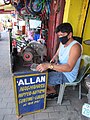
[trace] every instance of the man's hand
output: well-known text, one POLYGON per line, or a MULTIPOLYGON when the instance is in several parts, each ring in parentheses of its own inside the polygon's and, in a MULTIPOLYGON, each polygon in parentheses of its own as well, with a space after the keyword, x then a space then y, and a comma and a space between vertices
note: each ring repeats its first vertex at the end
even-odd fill
POLYGON ((44 64, 39 64, 36 68, 36 70, 42 72, 48 69, 50 65, 50 63, 42 63, 44 64))

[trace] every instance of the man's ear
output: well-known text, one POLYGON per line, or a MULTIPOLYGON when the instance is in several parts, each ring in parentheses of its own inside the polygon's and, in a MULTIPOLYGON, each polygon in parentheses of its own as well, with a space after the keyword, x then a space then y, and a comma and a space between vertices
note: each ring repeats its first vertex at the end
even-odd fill
POLYGON ((71 31, 68 36, 68 38, 72 38, 72 34, 73 35, 71 31))

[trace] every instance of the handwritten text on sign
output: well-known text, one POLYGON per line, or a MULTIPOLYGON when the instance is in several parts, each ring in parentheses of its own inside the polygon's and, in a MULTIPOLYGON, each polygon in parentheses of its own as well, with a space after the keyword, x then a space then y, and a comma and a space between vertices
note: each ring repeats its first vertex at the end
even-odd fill
POLYGON ((33 112, 43 109, 45 105, 44 100, 46 96, 46 74, 40 74, 42 75, 38 75, 32 76, 34 75, 30 76, 32 75, 28 76, 24 76, 18 77, 17 75, 16 80, 16 87, 17 91, 18 107, 19 115, 21 114, 30 113, 28 112, 33 112))

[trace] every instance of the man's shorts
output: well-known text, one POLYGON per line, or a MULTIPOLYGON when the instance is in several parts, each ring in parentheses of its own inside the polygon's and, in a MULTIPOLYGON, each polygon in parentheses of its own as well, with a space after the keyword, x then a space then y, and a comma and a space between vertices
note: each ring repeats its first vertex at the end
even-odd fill
POLYGON ((69 82, 65 75, 61 72, 52 71, 48 73, 48 85, 53 86, 64 83, 69 83, 69 82))

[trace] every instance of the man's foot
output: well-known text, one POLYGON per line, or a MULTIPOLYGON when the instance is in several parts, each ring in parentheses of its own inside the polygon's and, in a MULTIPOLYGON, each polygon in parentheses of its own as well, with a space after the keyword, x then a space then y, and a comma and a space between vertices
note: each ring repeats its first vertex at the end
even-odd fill
POLYGON ((48 94, 46 98, 49 99, 47 98, 53 99, 58 97, 58 94, 54 93, 50 93, 52 94, 48 94))
POLYGON ((52 93, 56 94, 56 91, 54 90, 47 90, 46 94, 47 92, 47 96, 48 94, 52 94, 52 93))
POLYGON ((49 86, 48 84, 47 89, 47 95, 52 93, 56 93, 56 91, 54 87, 55 86, 49 86))
POLYGON ((22 115, 18 116, 17 114, 17 118, 18 120, 24 116, 22 115))

